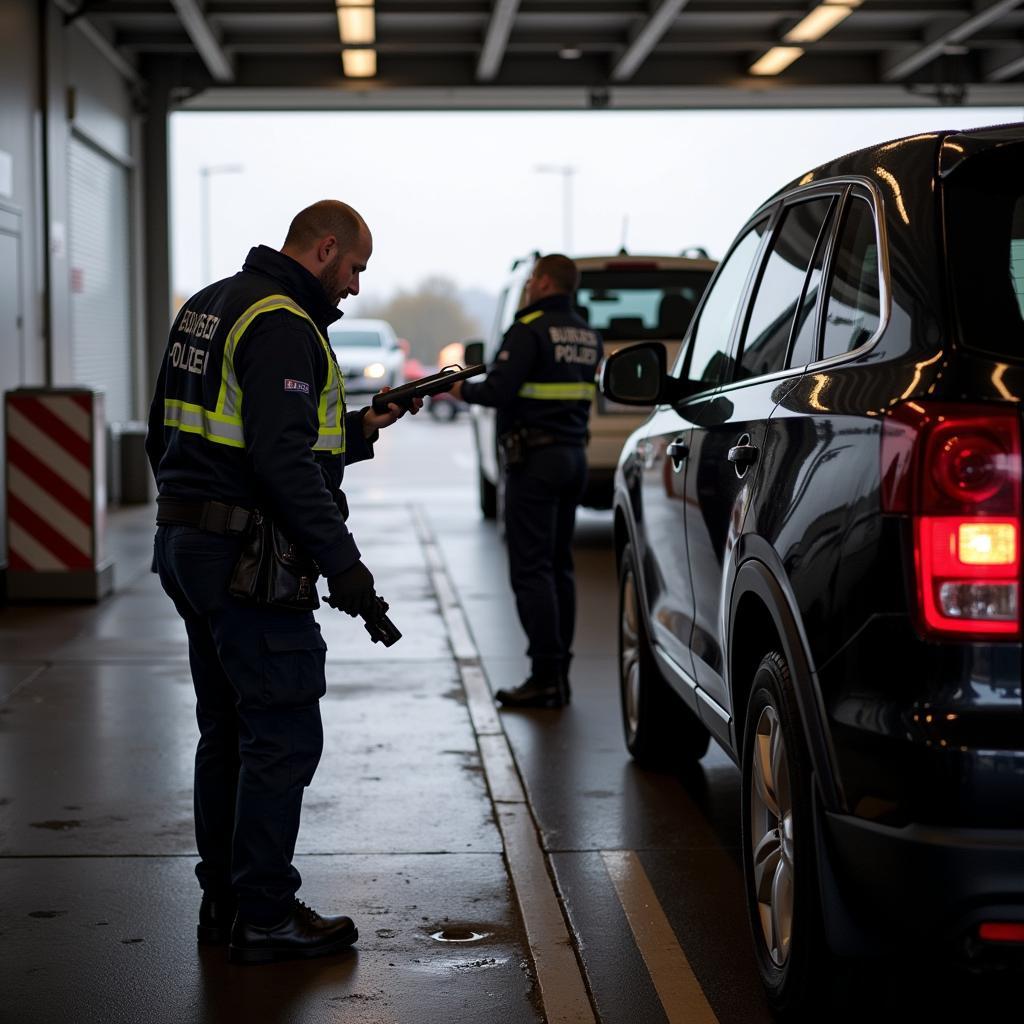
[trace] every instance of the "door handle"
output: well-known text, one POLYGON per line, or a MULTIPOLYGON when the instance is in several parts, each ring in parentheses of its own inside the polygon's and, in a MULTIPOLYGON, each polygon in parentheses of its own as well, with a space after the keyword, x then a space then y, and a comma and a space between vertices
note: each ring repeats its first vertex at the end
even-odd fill
POLYGON ((741 443, 730 448, 727 455, 728 461, 738 466, 748 466, 756 461, 759 451, 758 447, 749 443, 749 436, 745 436, 740 439, 741 443))
POLYGON ((679 437, 670 443, 667 447, 667 454, 673 464, 674 469, 678 472, 689 453, 689 445, 679 437))

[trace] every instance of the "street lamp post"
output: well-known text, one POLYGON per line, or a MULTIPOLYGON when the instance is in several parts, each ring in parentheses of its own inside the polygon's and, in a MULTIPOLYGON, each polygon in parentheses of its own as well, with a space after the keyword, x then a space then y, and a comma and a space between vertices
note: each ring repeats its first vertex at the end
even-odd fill
POLYGON ((224 164, 222 165, 203 165, 199 166, 200 183, 201 221, 200 228, 201 232, 202 288, 210 283, 211 273, 211 260, 210 201, 210 179, 212 175, 223 174, 241 173, 244 169, 240 164, 224 164))
POLYGON ((534 170, 539 173, 552 173, 561 175, 563 179, 563 221, 564 251, 566 255, 570 255, 572 251, 572 223, 573 219, 572 202, 572 180, 577 170, 576 166, 568 165, 551 165, 545 164, 535 166, 534 170))

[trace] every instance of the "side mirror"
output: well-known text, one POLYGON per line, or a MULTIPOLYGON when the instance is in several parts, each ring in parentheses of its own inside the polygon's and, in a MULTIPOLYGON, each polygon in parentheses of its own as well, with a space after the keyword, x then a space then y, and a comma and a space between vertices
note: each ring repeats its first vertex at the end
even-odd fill
POLYGON ((667 372, 665 348, 661 343, 640 343, 621 350, 611 355, 604 361, 600 375, 600 390, 604 396, 620 404, 648 406, 659 404, 665 397, 667 372))
POLYGON ((471 340, 464 343, 464 363, 468 366, 485 362, 484 354, 485 350, 484 342, 479 340, 471 340))

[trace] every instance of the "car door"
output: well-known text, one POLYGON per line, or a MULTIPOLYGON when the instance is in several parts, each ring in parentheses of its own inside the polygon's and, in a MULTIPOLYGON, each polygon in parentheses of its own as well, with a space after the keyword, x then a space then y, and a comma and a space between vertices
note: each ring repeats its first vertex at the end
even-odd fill
POLYGON ((685 468, 693 424, 705 422, 707 415, 714 415, 716 388, 725 373, 734 324, 771 219, 766 214, 742 232, 711 282, 672 373, 679 377, 693 365, 692 376, 706 386, 701 393, 677 405, 659 407, 641 429, 644 433, 637 446, 641 477, 642 539, 641 559, 651 634, 660 655, 670 659, 681 692, 695 702, 693 669, 689 651, 694 605, 686 551, 685 468))
POLYGON ((743 314, 738 318, 735 341, 736 358, 730 361, 731 376, 694 419, 685 474, 686 536, 694 605, 690 646, 695 674, 703 699, 701 711, 711 729, 726 736, 731 707, 726 688, 726 615, 728 599, 724 586, 731 554, 741 530, 762 461, 768 421, 777 404, 796 383, 803 366, 788 367, 790 347, 805 323, 810 272, 838 200, 834 192, 812 193, 784 204, 777 214, 743 314))

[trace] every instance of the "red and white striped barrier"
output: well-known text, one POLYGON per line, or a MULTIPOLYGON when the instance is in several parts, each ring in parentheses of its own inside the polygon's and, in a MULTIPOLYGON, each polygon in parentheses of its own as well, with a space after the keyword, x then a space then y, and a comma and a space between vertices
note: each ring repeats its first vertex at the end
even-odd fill
POLYGON ((8 596, 13 599, 99 599, 112 589, 112 568, 103 549, 106 505, 105 484, 105 433, 102 394, 82 389, 18 389, 5 395, 8 596))

